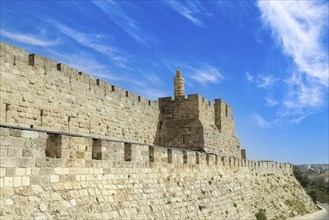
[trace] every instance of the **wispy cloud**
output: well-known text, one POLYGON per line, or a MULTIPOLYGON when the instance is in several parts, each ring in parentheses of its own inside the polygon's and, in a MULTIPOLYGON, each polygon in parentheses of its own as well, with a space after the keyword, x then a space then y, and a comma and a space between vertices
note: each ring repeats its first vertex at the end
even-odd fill
POLYGON ((264 118, 264 117, 257 113, 256 112, 252 112, 249 116, 250 120, 251 118, 251 123, 252 123, 261 128, 270 128, 275 126, 282 125, 283 123, 283 121, 279 119, 274 119, 276 120, 269 121, 265 119, 264 118))
POLYGON ((248 82, 255 83, 258 88, 268 89, 272 87, 279 79, 272 75, 260 75, 254 76, 249 73, 246 73, 246 78, 248 82))
POLYGON ((260 115, 254 112, 249 115, 251 116, 249 116, 252 121, 252 123, 256 124, 258 127, 263 128, 267 128, 271 127, 271 123, 267 121, 260 115))
POLYGON ((270 27, 272 31, 283 51, 287 56, 291 57, 296 68, 291 74, 286 81, 288 88, 287 96, 283 98, 283 107, 280 112, 283 116, 291 116, 295 119, 303 118, 312 111, 316 110, 321 107, 328 101, 324 100, 328 93, 329 78, 328 57, 328 45, 325 45, 323 37, 328 37, 328 7, 327 2, 315 1, 259 1, 258 6, 261 12, 264 23, 270 27))
POLYGON ((106 36, 105 34, 93 33, 87 33, 80 30, 74 29, 68 26, 56 21, 53 20, 49 22, 59 31, 77 42, 81 45, 87 47, 88 47, 102 54, 115 61, 119 66, 124 67, 125 67, 125 63, 127 62, 127 57, 123 56, 119 51, 106 40, 106 36))
POLYGON ((109 81, 124 81, 128 79, 130 78, 128 76, 121 73, 111 71, 109 70, 114 68, 110 68, 110 67, 99 62, 95 59, 89 54, 83 52, 77 53, 79 52, 75 52, 74 54, 63 53, 57 54, 58 58, 57 59, 69 66, 85 72, 98 78, 109 81))
POLYGON ((148 98, 152 100, 156 100, 160 97, 165 97, 170 95, 170 90, 169 92, 166 88, 165 90, 165 85, 158 75, 157 75, 151 71, 148 71, 136 69, 135 71, 140 72, 140 76, 142 76, 138 79, 129 79, 129 83, 134 85, 134 91, 138 94, 148 98))
POLYGON ((275 83, 276 81, 277 83, 278 79, 272 75, 259 75, 258 78, 257 85, 258 83, 257 87, 267 89, 272 87, 275 83))
POLYGON ((220 82, 220 81, 224 80, 224 76, 222 75, 218 69, 210 65, 201 65, 204 67, 197 69, 199 68, 190 68, 190 72, 186 74, 186 77, 190 78, 202 85, 205 86, 209 83, 215 84, 220 82))
POLYGON ((55 46, 61 43, 60 42, 59 39, 52 40, 47 38, 44 33, 41 33, 37 35, 35 34, 24 34, 15 32, 11 32, 6 30, 1 29, 0 32, 1 38, 6 38, 22 43, 30 45, 45 47, 54 46, 55 46))
POLYGON ((204 25, 200 18, 202 14, 203 15, 207 15, 202 5, 197 1, 166 1, 166 2, 171 8, 184 17, 194 24, 198 26, 204 26, 204 25))
POLYGON ((128 34, 140 43, 144 45, 145 45, 150 42, 152 42, 155 40, 149 35, 151 34, 147 34, 145 30, 141 30, 139 26, 137 21, 130 16, 128 16, 128 13, 121 6, 121 2, 108 0, 106 1, 92 1, 93 4, 107 14, 110 19, 114 22, 128 34))
POLYGON ((159 78, 159 76, 153 73, 147 73, 149 74, 144 74, 144 76, 148 82, 149 82, 153 85, 159 86, 163 85, 163 81, 159 78))
POLYGON ((274 106, 276 106, 280 103, 278 101, 273 99, 274 98, 268 97, 265 98, 266 104, 266 106, 273 107, 274 106))
POLYGON ((251 74, 247 72, 246 75, 246 77, 247 81, 252 82, 253 82, 254 78, 251 74))

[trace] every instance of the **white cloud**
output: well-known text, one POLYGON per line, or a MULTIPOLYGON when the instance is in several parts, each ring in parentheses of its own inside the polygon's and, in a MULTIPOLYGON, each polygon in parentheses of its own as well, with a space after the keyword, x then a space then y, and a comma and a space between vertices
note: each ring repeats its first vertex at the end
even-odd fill
POLYGON ((267 89, 273 86, 275 82, 276 82, 279 80, 272 75, 260 75, 259 77, 258 75, 257 85, 258 83, 257 87, 267 89))
POLYGON ((26 44, 31 45, 44 47, 55 46, 59 44, 60 44, 60 41, 58 39, 54 40, 46 39, 44 35, 44 33, 38 34, 39 35, 26 34, 11 32, 1 29, 0 32, 1 38, 4 37, 9 39, 12 40, 26 44))
POLYGON ((258 127, 263 128, 267 128, 271 127, 271 123, 267 121, 260 115, 254 112, 250 114, 250 118, 254 124, 256 124, 258 127))
MULTIPOLYGON (((109 1, 92 1, 93 4, 107 14, 109 18, 119 26, 123 30, 129 35, 140 43, 144 45, 149 45, 149 43, 155 41, 150 35, 150 34, 140 28, 137 21, 130 16, 128 16, 128 13, 124 10, 122 5, 123 3, 127 4, 127 2, 112 1, 108 0, 109 1)), ((133 10, 137 10, 136 6, 133 10)))
POLYGON ((246 78, 248 82, 255 83, 258 88, 268 89, 272 87, 279 79, 277 78, 272 75, 260 75, 254 76, 249 73, 246 73, 246 78))
POLYGON ((117 65, 124 68, 126 67, 127 57, 123 56, 115 47, 110 45, 106 40, 106 35, 102 34, 94 33, 88 33, 74 29, 68 26, 53 20, 49 22, 58 29, 57 30, 76 41, 83 46, 88 47, 106 56, 116 62, 116 66, 117 65))
POLYGON ((214 67, 209 65, 201 65, 205 67, 199 69, 191 68, 190 67, 191 72, 186 74, 184 75, 196 81, 200 84, 204 86, 210 83, 216 84, 224 79, 223 75, 214 67))
POLYGON ((273 99, 274 98, 268 97, 265 98, 266 104, 266 106, 270 106, 271 107, 276 106, 280 103, 278 101, 273 99))
POLYGON ((303 118, 311 112, 321 107, 327 102, 325 98, 328 91, 329 81, 328 47, 323 39, 328 37, 328 6, 326 2, 316 1, 259 1, 258 6, 261 12, 264 23, 268 25, 281 46, 283 51, 287 56, 291 57, 296 68, 286 81, 288 88, 287 94, 283 99, 283 109, 280 110, 280 113, 285 116, 293 116, 293 120, 303 118))
POLYGON ((247 81, 252 82, 253 82, 254 78, 251 74, 247 72, 246 75, 246 77, 247 81))
POLYGON ((181 1, 166 1, 166 2, 171 8, 184 17, 190 21, 194 24, 198 26, 204 26, 204 25, 199 17, 201 15, 207 15, 207 13, 205 13, 203 8, 199 2, 197 1, 185 1, 187 2, 181 1))
POLYGON ((273 32, 280 42, 285 53, 293 58, 300 71, 305 73, 310 76, 322 80, 324 84, 328 86, 328 55, 324 47, 321 43, 322 38, 328 24, 328 6, 326 2, 322 5, 315 1, 259 1, 259 7, 261 10, 264 21, 272 28, 273 32))

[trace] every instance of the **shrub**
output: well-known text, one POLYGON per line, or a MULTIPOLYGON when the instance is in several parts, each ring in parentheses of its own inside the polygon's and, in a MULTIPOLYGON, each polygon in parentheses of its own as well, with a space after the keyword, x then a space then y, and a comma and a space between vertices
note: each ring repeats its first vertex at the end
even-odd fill
POLYGON ((267 218, 265 214, 265 210, 261 209, 259 209, 258 213, 255 214, 256 219, 259 220, 267 220, 267 218))
POLYGON ((317 200, 317 195, 315 190, 312 190, 308 193, 309 195, 312 199, 315 204, 317 200))

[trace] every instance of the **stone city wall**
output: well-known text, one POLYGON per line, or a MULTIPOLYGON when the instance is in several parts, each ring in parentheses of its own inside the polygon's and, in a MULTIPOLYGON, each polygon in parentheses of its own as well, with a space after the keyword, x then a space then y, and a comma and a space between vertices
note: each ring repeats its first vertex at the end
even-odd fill
POLYGON ((293 177, 291 164, 273 162, 241 160, 239 141, 234 135, 233 118, 227 117, 228 127, 220 132, 215 123, 216 119, 215 105, 198 95, 192 95, 182 99, 179 108, 175 110, 169 110, 181 120, 183 126, 192 121, 191 129, 182 130, 184 134, 199 135, 205 151, 156 146, 160 136, 161 119, 168 116, 161 113, 158 103, 146 99, 95 78, 65 65, 15 47, 1 43, 0 72, 1 85, 0 94, 0 218, 43 219, 164 219, 254 219, 259 209, 265 209, 267 216, 271 219, 302 214, 316 210, 316 206, 293 177))
POLYGON ((99 137, 108 137, 112 139, 132 141, 143 143, 203 150, 209 152, 240 158, 240 146, 239 141, 234 134, 234 125, 230 107, 221 101, 220 105, 213 103, 199 95, 191 95, 173 98, 160 98, 160 104, 164 111, 160 112, 158 103, 136 95, 65 65, 36 54, 30 54, 26 51, 1 42, 0 75, 1 79, 0 98, 0 124, 41 129, 47 129, 91 135, 99 137), (228 115, 224 114, 226 105, 228 115), (222 126, 218 126, 220 120, 222 126))
POLYGON ((42 129, 46 129, 92 135, 99 137, 111 137, 112 139, 121 140, 134 141, 142 143, 154 144, 156 134, 159 115, 159 107, 157 102, 151 101, 98 79, 65 65, 41 56, 34 54, 29 55, 27 51, 11 46, 7 44, 1 43, 0 75, 1 79, 0 98, 1 115, 0 122, 2 124, 42 129))
POLYGON ((1 162, 0 175, 0 219, 11 219, 15 218, 36 219, 54 218, 59 219, 185 219, 255 219, 255 214, 261 209, 265 209, 267 218, 272 219, 306 213, 316 210, 316 206, 306 194, 293 176, 291 164, 283 163, 242 160, 231 157, 221 157, 214 154, 155 146, 102 139, 66 133, 58 133, 51 131, 25 130, 9 127, 0 127, 1 162))

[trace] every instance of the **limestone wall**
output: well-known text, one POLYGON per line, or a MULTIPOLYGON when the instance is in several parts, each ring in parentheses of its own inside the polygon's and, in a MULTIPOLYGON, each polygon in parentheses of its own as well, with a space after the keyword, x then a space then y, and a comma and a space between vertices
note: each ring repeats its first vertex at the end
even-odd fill
POLYGON ((157 137, 157 144, 165 146, 174 146, 182 148, 187 148, 195 150, 202 150, 211 153, 241 158, 241 151, 239 139, 235 136, 233 119, 230 107, 222 101, 218 104, 213 103, 198 94, 192 95, 171 98, 173 97, 159 98, 160 112, 160 116, 157 137), (221 123, 222 132, 217 125, 217 119, 223 117, 219 123, 221 123))
POLYGON ((173 146, 183 148, 185 149, 204 150, 203 132, 203 128, 201 123, 199 119, 199 110, 198 105, 199 99, 199 95, 189 95, 186 97, 182 96, 173 98, 169 97, 159 99, 160 111, 160 115, 158 133, 158 140, 157 144, 164 146, 172 147, 173 146))
POLYGON ((234 135, 233 118, 227 116, 228 128, 221 131, 216 125, 216 105, 198 95, 179 97, 174 101, 170 98, 160 99, 160 108, 158 102, 153 102, 95 78, 65 65, 15 47, 1 43, 0 72, 1 85, 0 94, 0 219, 22 218, 27 219, 169 219, 254 219, 259 209, 264 209, 270 219, 301 214, 316 210, 315 206, 292 175, 292 165, 284 163, 241 160, 239 141, 234 135))
POLYGON ((221 155, 225 155, 234 157, 241 158, 241 152, 240 143, 239 139, 235 136, 233 116, 232 115, 231 107, 227 105, 224 101, 220 100, 216 100, 215 104, 211 102, 203 97, 199 96, 199 114, 200 120, 203 126, 203 132, 204 148, 207 149, 207 152, 212 152, 217 153, 221 155))
POLYGON ((240 142, 238 138, 236 136, 223 133, 220 132, 216 129, 212 127, 204 127, 203 129, 204 133, 203 133, 205 141, 205 145, 209 152, 216 152, 221 155, 225 155, 234 157, 241 158, 241 153, 240 142))
POLYGON ((233 117, 232 114, 232 110, 231 106, 230 106, 222 100, 220 99, 215 99, 215 106, 214 104, 215 110, 215 123, 220 132, 228 134, 233 135, 235 134, 233 117))
POLYGON ((76 219, 196 219, 255 219, 255 214, 260 209, 265 209, 268 218, 273 219, 300 214, 316 210, 315 206, 292 175, 292 168, 291 164, 242 160, 231 157, 222 157, 212 154, 131 143, 117 142, 89 137, 85 137, 1 127, 0 132, 1 165, 0 172, 0 219, 22 218, 27 219, 37 218, 76 219))
POLYGON ((1 80, 0 97, 1 124, 69 132, 110 138, 118 140, 124 140, 152 144, 154 143, 158 124, 159 110, 158 103, 151 101, 98 79, 65 65, 41 56, 34 54, 29 55, 27 51, 2 43, 1 42, 0 73, 1 80))
MULTIPOLYGON (((239 140, 234 136, 233 121, 229 108, 229 118, 224 115, 223 110, 216 111, 220 108, 199 95, 192 95, 177 97, 175 101, 170 98, 160 98, 161 114, 159 110, 159 104, 141 97, 67 66, 36 54, 30 54, 26 51, 1 42, 0 73, 1 80, 0 97, 0 124, 68 132, 81 134, 85 134, 117 140, 121 140, 175 147, 195 149, 231 156, 240 157, 239 140), (218 117, 226 117, 231 120, 222 120, 223 128, 221 133, 217 125, 218 117)), ((222 102, 224 108, 226 104, 222 102)))

